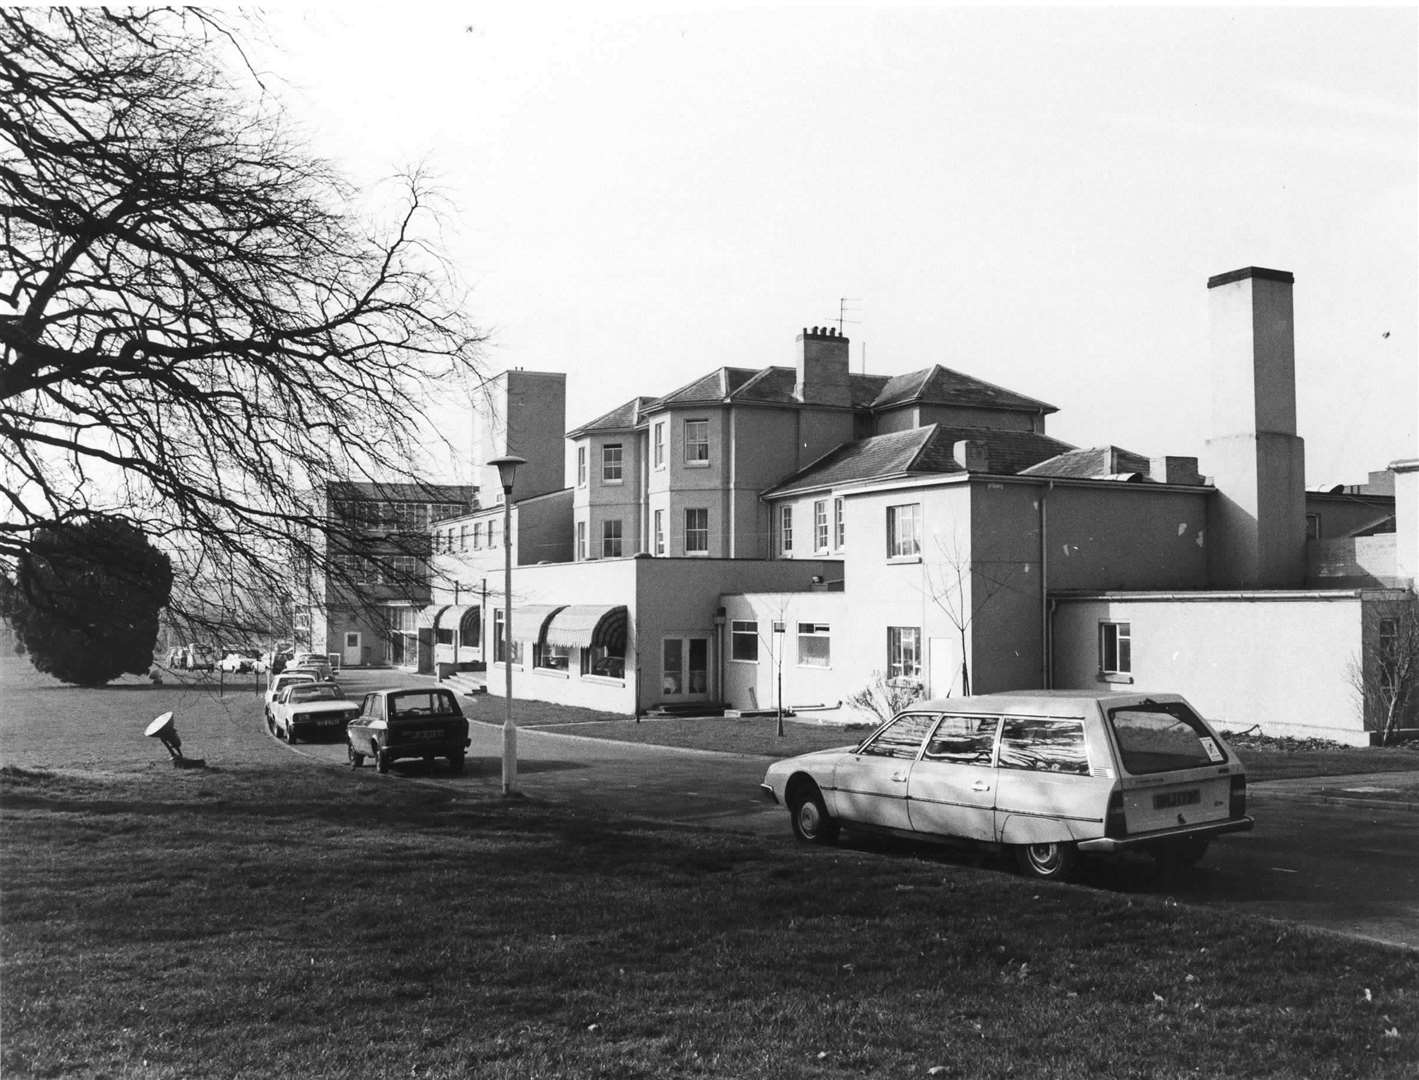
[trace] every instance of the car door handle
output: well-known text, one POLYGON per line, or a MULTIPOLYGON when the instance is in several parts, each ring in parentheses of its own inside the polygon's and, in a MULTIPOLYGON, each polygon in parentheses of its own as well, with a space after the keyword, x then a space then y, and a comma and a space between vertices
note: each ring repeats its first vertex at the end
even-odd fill
POLYGON ((906 773, 894 773, 889 778, 890 781, 896 783, 902 783, 906 782, 908 777, 906 773))
POLYGON ((972 785, 972 790, 975 791, 982 792, 990 790, 990 785, 986 782, 982 780, 977 780, 972 785))

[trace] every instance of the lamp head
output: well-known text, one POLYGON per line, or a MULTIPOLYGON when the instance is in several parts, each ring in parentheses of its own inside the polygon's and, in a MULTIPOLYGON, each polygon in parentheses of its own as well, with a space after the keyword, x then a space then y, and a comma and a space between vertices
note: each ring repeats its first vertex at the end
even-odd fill
POLYGON ((492 459, 485 463, 498 469, 501 485, 506 492, 510 492, 513 487, 516 471, 519 466, 526 463, 526 459, 512 454, 492 459))

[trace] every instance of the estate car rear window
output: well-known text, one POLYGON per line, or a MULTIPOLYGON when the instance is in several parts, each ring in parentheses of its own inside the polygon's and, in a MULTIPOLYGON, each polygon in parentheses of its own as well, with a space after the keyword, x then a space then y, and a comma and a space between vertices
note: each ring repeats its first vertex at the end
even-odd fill
POLYGON ((999 767, 1026 770, 1081 775, 1088 775, 1090 770, 1085 745, 1083 725, 1079 720, 1032 717, 1004 717, 999 757, 999 767))
POLYGON ((1131 774, 1138 775, 1201 767, 1222 763, 1227 759, 1225 753, 1193 711, 1182 702, 1145 702, 1137 705, 1109 710, 1109 719, 1115 733, 1124 769, 1131 774))
POLYGON ((935 722, 936 715, 927 713, 901 715, 860 750, 862 754, 910 759, 915 758, 928 731, 935 722))

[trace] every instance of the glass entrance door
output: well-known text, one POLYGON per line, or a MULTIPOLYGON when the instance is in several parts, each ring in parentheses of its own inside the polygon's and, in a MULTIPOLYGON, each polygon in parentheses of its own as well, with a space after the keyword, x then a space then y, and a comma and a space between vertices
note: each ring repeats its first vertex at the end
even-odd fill
POLYGON ((706 700, 709 693, 709 639, 705 637, 670 637, 662 640, 662 670, 661 696, 666 702, 706 700))

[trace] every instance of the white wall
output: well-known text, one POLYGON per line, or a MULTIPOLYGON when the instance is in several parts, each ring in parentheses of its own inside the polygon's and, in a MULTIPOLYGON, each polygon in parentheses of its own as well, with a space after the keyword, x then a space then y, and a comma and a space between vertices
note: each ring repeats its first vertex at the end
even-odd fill
POLYGON ((1129 622, 1132 641, 1132 685, 1120 685, 1119 690, 1178 692, 1223 729, 1237 732, 1258 725, 1264 735, 1323 738, 1363 746, 1369 742, 1349 673, 1350 663, 1360 654, 1362 626, 1359 592, 1343 591, 1330 596, 1316 593, 1199 593, 1192 597, 1094 597, 1059 601, 1053 620, 1053 683, 1059 689, 1097 689, 1106 685, 1098 677, 1098 625, 1101 620, 1129 622))

